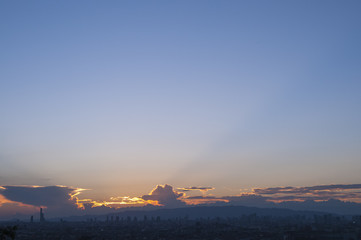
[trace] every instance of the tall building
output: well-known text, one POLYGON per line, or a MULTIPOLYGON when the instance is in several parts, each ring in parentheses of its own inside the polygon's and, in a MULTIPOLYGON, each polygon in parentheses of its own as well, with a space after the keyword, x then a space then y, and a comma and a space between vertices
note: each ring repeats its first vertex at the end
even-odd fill
POLYGON ((45 222, 45 220, 42 208, 40 208, 40 222, 45 222))

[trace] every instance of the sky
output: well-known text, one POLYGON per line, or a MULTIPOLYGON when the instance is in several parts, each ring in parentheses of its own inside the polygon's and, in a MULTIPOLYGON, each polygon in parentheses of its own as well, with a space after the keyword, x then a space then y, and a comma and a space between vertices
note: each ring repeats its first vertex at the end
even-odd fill
POLYGON ((361 158, 361 47, 361 3, 357 1, 204 1, 42 1, 0 1, 0 187, 0 202, 40 207, 33 202, 19 203, 1 192, 20 187, 34 189, 59 189, 68 196, 99 201, 126 196, 151 201, 155 197, 148 197, 157 186, 172 186, 176 199, 185 197, 174 189, 197 187, 213 188, 208 191, 190 190, 202 195, 210 194, 214 197, 234 196, 257 189, 291 186, 295 188, 339 184, 347 185, 360 184, 361 158))

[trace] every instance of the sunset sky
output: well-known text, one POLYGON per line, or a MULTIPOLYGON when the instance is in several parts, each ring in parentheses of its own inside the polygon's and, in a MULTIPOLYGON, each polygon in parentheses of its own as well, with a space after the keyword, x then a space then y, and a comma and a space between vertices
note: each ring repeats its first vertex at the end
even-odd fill
MULTIPOLYGON (((170 192, 174 207, 180 199, 208 197, 229 201, 229 197, 243 194, 258 194, 265 196, 270 193, 255 189, 278 188, 283 193, 283 187, 292 186, 292 194, 311 193, 333 189, 337 191, 361 191, 361 174, 361 2, 356 0, 338 1, 325 0, 287 1, 84 1, 0 1, 0 8, 0 205, 0 214, 29 212, 50 203, 19 198, 18 192, 36 199, 51 191, 60 196, 74 196, 72 201, 84 199, 100 202, 133 201, 161 204, 158 198, 152 195, 152 190, 170 192), (326 190, 319 186, 330 186, 326 190)), ((348 199, 349 195, 344 195, 338 199, 348 199)))

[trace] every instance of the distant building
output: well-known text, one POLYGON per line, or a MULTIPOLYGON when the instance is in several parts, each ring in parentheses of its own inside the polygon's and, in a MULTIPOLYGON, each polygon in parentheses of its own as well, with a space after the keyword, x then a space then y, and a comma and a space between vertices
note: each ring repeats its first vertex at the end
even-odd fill
POLYGON ((40 222, 45 222, 45 220, 42 208, 40 208, 40 222))

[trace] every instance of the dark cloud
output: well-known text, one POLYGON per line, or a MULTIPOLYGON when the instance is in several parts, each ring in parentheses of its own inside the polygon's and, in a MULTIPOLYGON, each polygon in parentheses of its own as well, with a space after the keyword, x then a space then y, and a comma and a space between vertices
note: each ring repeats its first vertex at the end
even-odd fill
POLYGON ((361 199, 361 195, 359 192, 358 194, 354 193, 336 193, 332 192, 328 193, 321 192, 321 193, 310 194, 304 195, 292 195, 276 196, 272 196, 268 198, 271 201, 276 201, 280 202, 285 201, 310 201, 308 200, 315 201, 326 201, 332 199, 337 199, 341 200, 350 201, 358 199, 361 199))
POLYGON ((216 189, 212 187, 186 187, 184 188, 177 188, 178 191, 182 191, 185 192, 195 190, 197 190, 205 192, 216 189))
POLYGON ((310 190, 340 190, 357 189, 361 189, 361 184, 338 184, 334 185, 321 185, 317 186, 307 187, 306 188, 310 190))
POLYGON ((245 195, 235 196, 224 196, 220 197, 212 196, 189 196, 184 198, 185 201, 189 204, 208 204, 225 205, 243 206, 262 207, 271 207, 275 204, 273 203, 268 201, 269 197, 264 197, 260 195, 250 194, 243 194, 245 195))
POLYGON ((207 196, 193 196, 185 197, 184 200, 188 203, 197 204, 201 203, 202 204, 225 204, 249 206, 264 207, 279 207, 278 203, 285 202, 294 202, 317 201, 327 201, 337 199, 343 201, 350 201, 361 202, 361 184, 335 184, 333 185, 320 185, 307 187, 294 187, 290 186, 284 187, 262 188, 253 189, 251 193, 242 194, 238 196, 225 196, 221 197, 207 196))
POLYGON ((234 205, 246 205, 244 206, 252 205, 252 206, 264 204, 268 203, 269 198, 260 195, 250 194, 243 194, 245 195, 235 196, 226 196, 221 198, 228 200, 229 202, 230 203, 234 205))
POLYGON ((42 207, 46 208, 47 214, 54 215, 61 213, 67 214, 76 213, 79 209, 77 203, 77 199, 75 196, 83 189, 74 188, 63 186, 48 186, 44 187, 36 186, 2 186, 0 194, 9 201, 20 203, 37 207, 42 207))
POLYGON ((309 200, 316 201, 326 201, 332 199, 337 199, 345 201, 349 201, 356 200, 361 201, 361 184, 335 184, 333 185, 321 185, 306 187, 290 187, 292 186, 285 187, 265 188, 261 188, 253 189, 253 193, 257 195, 267 196, 269 201, 279 201, 277 202, 286 201, 305 201, 309 200))
POLYGON ((29 186, 3 186, 4 190, 0 193, 8 199, 12 201, 19 202, 26 204, 37 206, 52 206, 72 202, 71 196, 75 194, 79 190, 77 189, 68 187, 58 186, 37 187, 29 186))
POLYGON ((349 184, 345 185, 341 184, 336 184, 338 185, 322 185, 307 187, 289 187, 291 186, 286 187, 264 188, 257 188, 252 191, 256 194, 267 194, 265 195, 272 194, 302 194, 319 192, 324 191, 332 192, 333 191, 335 192, 349 190, 361 189, 361 184, 349 184))
POLYGON ((248 195, 232 196, 225 196, 221 197, 211 196, 190 196, 185 198, 188 199, 213 199, 226 200, 231 203, 242 202, 248 201, 251 202, 262 202, 262 203, 268 200, 269 199, 268 197, 264 197, 260 195, 256 195, 252 194, 253 195, 246 194, 248 195))
POLYGON ((157 187, 153 189, 149 195, 143 195, 141 198, 144 200, 149 201, 149 200, 153 201, 157 201, 157 203, 164 206, 173 207, 184 206, 185 204, 184 202, 179 199, 180 198, 184 196, 184 193, 181 193, 174 191, 172 186, 165 184, 167 185, 161 186, 163 185, 157 185, 157 187))
POLYGON ((31 214, 39 210, 38 209, 38 208, 34 206, 25 204, 18 202, 14 202, 5 198, 1 193, 4 189, 0 186, 0 219, 7 219, 15 216, 27 214, 31 214))
POLYGON ((213 199, 211 200, 216 199, 218 199, 214 196, 190 196, 185 199, 213 199))
POLYGON ((229 201, 218 197, 212 196, 188 196, 183 199, 187 204, 188 205, 200 205, 198 204, 205 205, 211 205, 224 203, 229 201))

